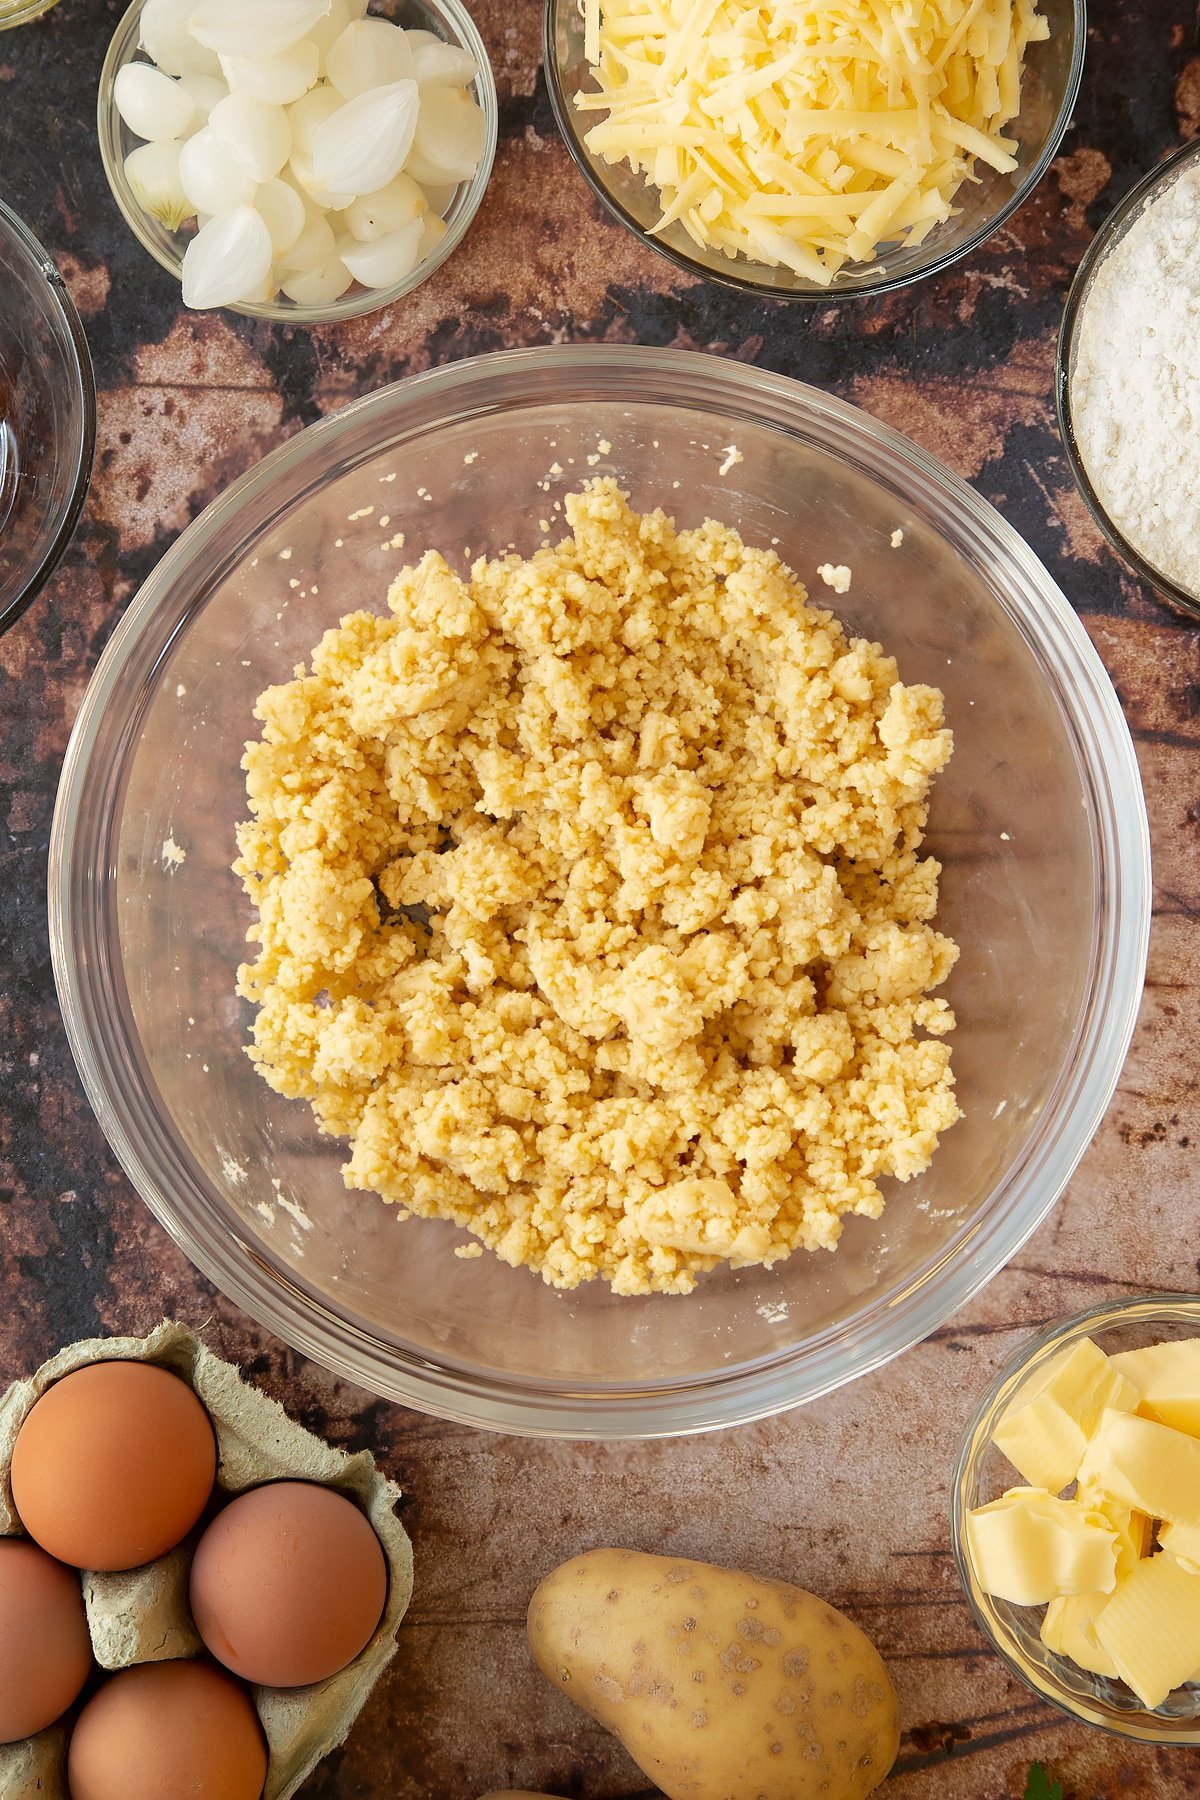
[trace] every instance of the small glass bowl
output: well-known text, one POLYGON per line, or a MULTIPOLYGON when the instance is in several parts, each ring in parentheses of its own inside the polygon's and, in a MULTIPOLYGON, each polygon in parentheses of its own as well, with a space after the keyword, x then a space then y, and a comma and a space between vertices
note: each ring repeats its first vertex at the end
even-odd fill
POLYGON ((1022 1480, 992 1439, 1001 1416, 1023 1387, 1047 1362, 1086 1337, 1109 1355, 1165 1340, 1200 1336, 1200 1297, 1165 1293, 1109 1302, 1054 1324, 1024 1343, 995 1378, 966 1429, 951 1487, 951 1518, 953 1549, 959 1575, 977 1624, 1002 1659, 1036 1693, 1076 1719, 1122 1737, 1164 1745, 1200 1745, 1200 1683, 1176 1689, 1162 1707, 1150 1712, 1124 1683, 1091 1674, 1043 1646, 1039 1634, 1044 1608, 1019 1606, 984 1593, 976 1579, 966 1547, 966 1516, 972 1509, 987 1504, 1022 1480))
POLYGON ((58 563, 75 530, 88 490, 95 446, 96 402, 92 363, 81 322, 64 282, 48 253, 17 216, 0 201, 0 631, 13 622, 33 600, 58 563))
POLYGON ((1134 547, 1111 518, 1093 487, 1080 450, 1072 419, 1071 392, 1079 330, 1088 293, 1101 264, 1145 211, 1187 167, 1200 160, 1200 140, 1177 150, 1142 178, 1108 216, 1083 258, 1069 292, 1059 332, 1056 359, 1055 395, 1060 433, 1072 475, 1097 525, 1114 549, 1140 577, 1160 592, 1171 604, 1194 617, 1200 617, 1200 594, 1187 591, 1161 572, 1134 547))
POLYGON ((726 255, 717 249, 702 253, 678 220, 660 234, 652 231, 661 211, 658 190, 625 164, 610 165, 586 146, 583 136, 599 115, 578 113, 573 99, 590 77, 584 53, 584 11, 578 0, 544 0, 543 55, 550 98, 558 126, 577 165, 606 210, 653 249, 687 273, 744 292, 815 302, 891 291, 938 272, 971 252, 1017 210, 1044 175, 1067 129, 1079 89, 1087 37, 1085 0, 1042 0, 1041 10, 1050 23, 1050 38, 1030 45, 1026 54, 1020 115, 1004 129, 1018 142, 1018 168, 1009 175, 979 166, 977 181, 963 184, 956 197, 957 213, 916 246, 893 245, 868 264, 848 263, 826 287, 784 268, 726 255))
POLYGON ((58 0, 0 0, 0 32, 34 20, 50 10, 58 0))
MULTIPOLYGON (((467 9, 457 0, 401 0, 401 4, 380 9, 406 28, 425 29, 472 54, 481 73, 470 89, 484 113, 486 137, 480 164, 470 181, 461 182, 444 214, 448 230, 433 252, 406 279, 387 288, 371 289, 355 285, 336 301, 320 306, 303 307, 283 297, 264 303, 242 302, 220 309, 260 319, 307 324, 333 322, 357 317, 383 309, 416 289, 457 249, 479 209, 490 177, 498 140, 498 96, 486 47, 467 9)), ((143 210, 125 175, 125 157, 142 141, 126 127, 115 105, 114 86, 119 69, 141 57, 138 45, 143 0, 134 0, 114 33, 101 72, 98 91, 97 124, 101 157, 110 188, 129 227, 152 257, 179 282, 182 277, 182 260, 191 232, 172 231, 143 210)))

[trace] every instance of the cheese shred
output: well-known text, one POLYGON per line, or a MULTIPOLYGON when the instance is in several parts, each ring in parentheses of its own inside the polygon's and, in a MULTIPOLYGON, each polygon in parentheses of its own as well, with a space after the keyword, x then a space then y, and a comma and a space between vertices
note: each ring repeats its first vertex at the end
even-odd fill
POLYGON ((606 114, 584 136, 589 150, 611 164, 624 162, 660 191, 661 213, 653 232, 680 227, 698 247, 784 267, 825 286, 846 262, 867 266, 883 248, 914 244, 954 214, 954 196, 980 163, 1003 174, 1015 171, 1017 143, 1003 132, 1018 112, 1025 49, 1050 34, 1034 0, 582 0, 585 57, 596 85, 574 96, 579 110, 606 114))

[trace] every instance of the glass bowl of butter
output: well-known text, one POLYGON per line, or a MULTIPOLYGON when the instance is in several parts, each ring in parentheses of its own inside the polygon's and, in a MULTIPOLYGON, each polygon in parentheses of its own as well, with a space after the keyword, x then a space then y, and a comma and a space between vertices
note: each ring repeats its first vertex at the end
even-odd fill
POLYGON ((956 1565, 976 1621, 1000 1656, 1035 1692, 1074 1717, 1124 1737, 1160 1744, 1200 1745, 1200 1296, 1156 1294, 1112 1302, 1052 1325, 1021 1347, 992 1383, 966 1430, 952 1486, 952 1529, 956 1565))
POLYGON ((1082 73, 1086 36, 1085 0, 1002 0, 984 19, 969 0, 926 9, 919 24, 862 28, 858 11, 835 0, 814 24, 812 8, 783 4, 767 18, 737 0, 699 0, 693 8, 645 9, 638 0, 545 0, 543 58, 554 115, 573 159, 608 213, 684 272, 743 291, 811 301, 893 290, 945 268, 974 250, 1024 202, 1052 162, 1070 120, 1082 73))

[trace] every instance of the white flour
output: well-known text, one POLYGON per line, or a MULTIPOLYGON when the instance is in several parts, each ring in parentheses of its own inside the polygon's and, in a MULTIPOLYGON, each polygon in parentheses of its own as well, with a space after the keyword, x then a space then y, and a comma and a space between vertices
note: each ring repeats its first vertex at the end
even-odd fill
POLYGON ((1148 563, 1191 594, 1200 595, 1200 166, 1190 165, 1143 212, 1101 264, 1083 303, 1070 396, 1074 427, 1082 459, 1097 495, 1112 520, 1148 563))

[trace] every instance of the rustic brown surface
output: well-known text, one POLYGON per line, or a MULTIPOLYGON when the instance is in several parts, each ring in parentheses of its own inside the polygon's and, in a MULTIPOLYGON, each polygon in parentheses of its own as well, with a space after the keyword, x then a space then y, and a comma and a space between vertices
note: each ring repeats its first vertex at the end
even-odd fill
POLYGON ((26 1370, 66 1340, 100 1331, 143 1331, 166 1312, 194 1323, 309 1424, 345 1446, 370 1445, 405 1486, 418 1586, 397 1662, 348 1744, 304 1790, 314 1798, 446 1796, 462 1800, 510 1783, 603 1800, 646 1794, 645 1782, 612 1741, 540 1681, 525 1650, 521 1618, 530 1589, 554 1561, 604 1540, 722 1558, 799 1579, 852 1611, 891 1661, 907 1730, 889 1793, 901 1800, 1020 1800, 1030 1760, 1044 1759, 1072 1800, 1183 1800, 1200 1792, 1200 1754, 1124 1746, 1073 1725, 1033 1699, 986 1649, 968 1617, 949 1558, 945 1491, 953 1449, 973 1396, 1030 1325, 1115 1293, 1200 1287, 1193 1172, 1199 1138, 1196 926, 1200 900, 1200 633, 1162 607, 1115 562, 1075 495, 1055 436, 1050 395, 1055 331, 1068 278, 1105 211, 1141 171, 1200 126, 1200 25, 1189 0, 1096 0, 1083 102, 1062 154, 1034 199, 983 251, 939 279, 887 298, 801 313, 689 284, 599 214, 557 142, 537 69, 536 0, 481 0, 478 10, 502 87, 502 150, 485 208, 463 250, 406 306, 344 328, 307 333, 180 313, 178 292, 128 235, 104 186, 92 129, 93 88, 117 8, 94 0, 66 0, 42 22, 0 37, 0 188, 59 258, 90 331, 101 394, 97 475, 85 523, 49 591, 0 643, 0 767, 6 832, 0 843, 0 1228, 3 1253, 0 1382, 26 1370), (825 385, 913 435, 977 485, 1021 529, 1074 601, 1115 680, 1139 744, 1157 856, 1155 925, 1143 1018, 1113 1110, 1060 1207, 1019 1257, 961 1317, 895 1365, 789 1419, 696 1442, 598 1449, 492 1439, 385 1406, 296 1357, 213 1292, 171 1245, 119 1173, 81 1096, 54 1002, 43 903, 47 839, 58 768, 86 679, 125 602, 172 538, 226 482, 284 436, 366 388, 471 351, 569 338, 675 344, 733 355, 825 385))

